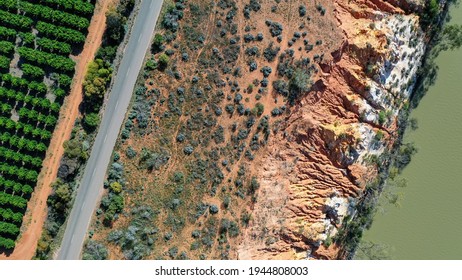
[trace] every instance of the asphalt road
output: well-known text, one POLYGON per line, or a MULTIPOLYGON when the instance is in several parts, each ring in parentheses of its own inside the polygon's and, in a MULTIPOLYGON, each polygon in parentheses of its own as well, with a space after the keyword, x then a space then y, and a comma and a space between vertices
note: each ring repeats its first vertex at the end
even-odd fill
POLYGON ((71 260, 80 259, 82 249, 87 233, 90 222, 102 194, 104 179, 117 138, 131 99, 135 84, 154 31, 156 23, 160 13, 163 0, 143 0, 135 22, 118 71, 116 75, 114 84, 107 103, 103 118, 88 161, 81 182, 67 225, 61 246, 57 258, 61 260, 71 260))

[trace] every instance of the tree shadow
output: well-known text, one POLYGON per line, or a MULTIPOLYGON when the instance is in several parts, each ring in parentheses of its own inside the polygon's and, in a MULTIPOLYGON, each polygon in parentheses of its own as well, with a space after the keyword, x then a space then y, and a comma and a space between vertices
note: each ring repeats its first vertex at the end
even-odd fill
POLYGON ((14 252, 14 248, 12 249, 7 249, 0 247, 0 255, 4 254, 7 257, 12 256, 10 255, 14 252))

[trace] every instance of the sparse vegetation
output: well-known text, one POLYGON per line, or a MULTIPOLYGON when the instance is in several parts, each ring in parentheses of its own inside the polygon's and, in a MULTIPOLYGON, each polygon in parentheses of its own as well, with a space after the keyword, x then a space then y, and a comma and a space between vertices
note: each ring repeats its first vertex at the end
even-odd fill
MULTIPOLYGON (((106 246, 116 258, 137 259, 225 259, 234 258, 239 236, 244 228, 250 225, 252 219, 251 208, 257 201, 260 188, 260 175, 251 167, 260 162, 273 135, 284 133, 284 122, 298 103, 308 95, 322 63, 333 41, 309 31, 317 27, 309 25, 308 11, 316 11, 316 3, 305 3, 301 6, 282 1, 277 3, 255 0, 183 1, 165 1, 159 26, 155 34, 139 83, 135 88, 135 95, 116 147, 117 156, 112 163, 123 166, 123 171, 115 172, 111 166, 105 186, 109 188, 91 228, 96 232, 92 239, 106 246), (112 195, 124 197, 124 205, 108 215, 112 195), (146 234, 144 227, 156 225, 151 234, 146 234), (153 210, 134 213, 130 210, 140 208, 153 210), (146 220, 140 217, 148 211, 146 220)), ((328 12, 324 7, 312 18, 320 18, 328 12)))

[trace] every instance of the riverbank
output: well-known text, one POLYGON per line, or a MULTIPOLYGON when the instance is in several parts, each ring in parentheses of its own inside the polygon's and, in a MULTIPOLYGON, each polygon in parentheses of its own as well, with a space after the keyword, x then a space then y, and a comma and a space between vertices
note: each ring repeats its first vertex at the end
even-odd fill
POLYGON ((343 257, 349 259, 354 257, 358 245, 365 230, 370 228, 377 209, 379 200, 389 178, 391 168, 393 173, 400 173, 410 161, 410 157, 417 151, 412 144, 404 144, 403 139, 404 133, 408 125, 409 117, 413 109, 417 107, 420 101, 434 81, 436 70, 433 63, 435 53, 433 49, 438 42, 438 34, 440 34, 448 15, 449 8, 454 1, 446 1, 442 7, 437 20, 426 32, 427 42, 427 48, 418 74, 416 83, 412 93, 409 99, 410 105, 409 107, 400 111, 398 118, 398 139, 389 153, 385 153, 378 159, 379 175, 376 181, 370 183, 356 208, 356 215, 351 220, 344 224, 343 229, 346 232, 340 242, 345 245, 343 257))
MULTIPOLYGON (((462 102, 459 92, 458 75, 462 61, 462 51, 445 51, 435 60, 435 64, 438 68, 438 77, 426 96, 412 113, 411 117, 419 120, 419 129, 415 131, 408 131, 403 139, 407 142, 411 141, 415 143, 419 150, 409 165, 400 176, 408 181, 407 188, 403 190, 405 194, 400 209, 390 205, 385 207, 386 215, 376 215, 376 220, 370 230, 365 233, 364 241, 379 244, 388 245, 389 257, 395 259, 460 259, 462 248, 461 243, 462 230, 458 221, 458 214, 462 209, 458 198, 461 196, 459 184, 462 179, 460 172, 462 153, 457 147, 462 139, 461 119, 458 107, 462 102)), ((451 24, 460 24, 462 20, 462 7, 453 7, 450 12, 451 16, 451 24)))

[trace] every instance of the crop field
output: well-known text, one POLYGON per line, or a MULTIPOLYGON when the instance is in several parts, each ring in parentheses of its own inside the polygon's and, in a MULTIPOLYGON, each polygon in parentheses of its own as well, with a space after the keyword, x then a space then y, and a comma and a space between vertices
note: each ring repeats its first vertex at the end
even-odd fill
POLYGON ((94 8, 94 1, 74 0, 31 0, 27 1, 7 0, 0 0, 0 250, 9 250, 15 248, 15 241, 20 233, 20 228, 27 205, 38 179, 44 157, 58 119, 61 105, 70 88, 76 62, 72 58, 81 51, 94 8))

